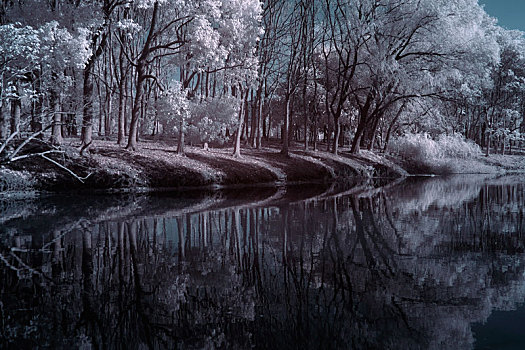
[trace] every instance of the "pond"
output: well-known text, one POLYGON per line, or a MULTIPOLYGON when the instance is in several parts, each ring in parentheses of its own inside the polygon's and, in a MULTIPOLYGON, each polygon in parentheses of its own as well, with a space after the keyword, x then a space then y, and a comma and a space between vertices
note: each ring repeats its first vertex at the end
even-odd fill
POLYGON ((525 333, 515 329, 523 326, 525 289, 525 182, 519 177, 487 177, 459 176, 448 178, 412 178, 388 184, 366 184, 350 187, 317 185, 154 194, 46 196, 27 200, 0 200, 0 348, 239 349, 424 349, 525 348, 525 333))

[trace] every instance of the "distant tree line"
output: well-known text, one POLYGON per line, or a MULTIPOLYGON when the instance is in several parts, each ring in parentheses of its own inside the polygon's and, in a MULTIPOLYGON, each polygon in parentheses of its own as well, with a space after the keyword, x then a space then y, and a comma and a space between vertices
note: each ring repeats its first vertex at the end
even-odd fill
POLYGON ((348 145, 354 154, 363 148, 386 150, 391 137, 405 133, 460 134, 487 149, 505 150, 524 141, 525 127, 525 40, 522 32, 502 29, 475 0, 201 0, 189 1, 167 0, 0 0, 0 156, 18 139, 33 137, 49 138, 54 145, 61 145, 64 137, 80 136, 82 153, 89 151, 94 135, 112 139, 134 151, 140 137, 147 135, 177 135, 179 153, 184 153, 184 143, 233 142, 235 155, 240 156, 241 144, 257 148, 271 136, 282 138, 282 153, 287 154, 291 140, 304 142, 304 148, 318 149, 319 140, 324 139, 328 150, 337 154, 340 146, 348 145))

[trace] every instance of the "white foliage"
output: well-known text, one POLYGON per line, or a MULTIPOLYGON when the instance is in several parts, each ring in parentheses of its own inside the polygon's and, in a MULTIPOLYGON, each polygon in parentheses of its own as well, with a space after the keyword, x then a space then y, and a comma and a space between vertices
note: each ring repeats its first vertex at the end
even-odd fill
POLYGON ((258 59, 255 55, 256 44, 263 33, 260 23, 262 10, 260 1, 256 0, 223 0, 222 12, 223 12, 219 27, 221 35, 221 44, 228 53, 228 64, 231 66, 238 65, 242 68, 229 71, 230 77, 234 80, 247 81, 252 81, 257 78, 258 59))
POLYGON ((136 22, 132 19, 122 19, 116 23, 116 27, 122 31, 126 33, 135 33, 141 31, 143 28, 136 22))
POLYGON ((481 154, 481 148, 471 141, 467 140, 460 134, 447 135, 443 134, 439 136, 437 140, 432 139, 428 134, 407 134, 394 140, 391 144, 390 151, 405 158, 423 162, 426 162, 437 159, 450 158, 466 158, 481 154))
POLYGON ((207 142, 212 141, 227 141, 226 134, 226 129, 232 130, 237 124, 240 105, 240 101, 233 97, 222 97, 220 98, 209 98, 197 103, 193 103, 191 121, 191 129, 193 138, 197 138, 201 141, 207 142))
POLYGON ((182 123, 186 122, 190 115, 190 104, 187 98, 187 91, 183 90, 179 82, 174 82, 168 89, 163 92, 158 102, 157 109, 159 113, 159 120, 164 126, 166 131, 170 133, 174 131, 182 123))
POLYGON ((212 23, 203 15, 197 15, 190 25, 188 50, 191 55, 191 63, 193 67, 200 68, 207 66, 215 67, 226 59, 227 53, 224 47, 220 47, 220 33, 214 29, 212 23))
POLYGON ((42 48, 41 52, 43 61, 51 69, 59 71, 66 67, 76 67, 81 69, 85 66, 86 62, 90 55, 91 51, 88 39, 89 32, 85 29, 79 29, 77 36, 73 36, 66 28, 60 28, 58 22, 53 21, 46 24, 40 28, 41 41, 42 48))
POLYGON ((38 31, 29 26, 22 26, 19 24, 10 24, 0 26, 0 70, 5 70, 12 69, 15 67, 22 67, 30 64, 38 59, 40 52, 40 40, 38 31))
POLYGON ((2 25, 0 27, 0 109, 8 98, 18 96, 19 92, 23 95, 29 95, 32 93, 24 88, 20 90, 15 87, 16 81, 20 81, 20 77, 28 72, 30 72, 38 66, 41 42, 38 33, 38 31, 29 26, 22 26, 18 23, 14 24, 2 25))
POLYGON ((143 9, 148 9, 153 7, 155 3, 158 3, 160 5, 162 5, 168 2, 168 0, 134 0, 134 2, 138 8, 143 9))

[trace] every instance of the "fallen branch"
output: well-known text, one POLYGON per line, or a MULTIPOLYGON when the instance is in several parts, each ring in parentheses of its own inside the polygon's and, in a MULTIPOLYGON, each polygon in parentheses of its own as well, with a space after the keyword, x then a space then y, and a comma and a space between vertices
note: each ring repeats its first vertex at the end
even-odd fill
POLYGON ((48 125, 47 127, 31 135, 23 142, 8 156, 8 160, 9 162, 13 161, 13 159, 19 151, 33 139, 38 136, 40 135, 50 128, 53 125, 48 125))
POLYGON ((9 142, 20 132, 16 131, 10 135, 0 147, 0 154, 2 153, 5 148, 9 143, 9 142))
POLYGON ((70 174, 82 183, 91 175, 93 174, 91 173, 84 177, 81 177, 76 174, 71 170, 63 165, 52 159, 48 157, 44 154, 42 154, 47 152, 43 152, 41 155, 41 157, 49 161, 58 166, 69 173, 70 174))
POLYGON ((54 164, 62 169, 66 171, 82 183, 90 176, 93 174, 89 172, 88 176, 82 177, 78 175, 70 169, 56 161, 51 158, 47 157, 46 155, 54 153, 64 153, 64 151, 55 149, 56 150, 50 150, 38 153, 33 153, 20 156, 11 158, 10 157, 9 162, 12 162, 31 157, 39 156, 54 164))
POLYGON ((44 152, 38 153, 33 153, 15 157, 9 160, 9 162, 13 162, 19 160, 35 156, 41 156, 52 153, 64 153, 64 151, 62 150, 49 150, 44 152))

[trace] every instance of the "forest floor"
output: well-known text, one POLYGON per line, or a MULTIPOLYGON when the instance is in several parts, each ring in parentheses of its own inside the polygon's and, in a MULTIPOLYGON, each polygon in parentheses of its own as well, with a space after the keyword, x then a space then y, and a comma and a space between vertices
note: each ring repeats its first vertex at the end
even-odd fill
MULTIPOLYGON (((177 154, 176 144, 172 141, 141 141, 139 151, 130 152, 110 141, 96 140, 91 148, 91 155, 81 157, 78 153, 78 139, 67 139, 63 147, 63 153, 49 155, 56 163, 37 155, 0 166, 0 192, 93 190, 136 191, 155 189, 171 189, 226 186, 265 185, 343 181, 349 182, 373 177, 398 178, 410 175, 403 167, 409 169, 412 174, 422 173, 421 169, 409 165, 401 160, 364 150, 358 155, 353 155, 344 147, 337 156, 324 151, 304 151, 302 144, 292 144, 289 158, 279 153, 280 143, 274 142, 260 149, 241 148, 242 158, 232 157, 232 147, 203 149, 197 147, 185 146, 185 157, 177 154)), ((525 156, 491 155, 458 160, 439 160, 437 166, 425 172, 444 173, 480 173, 499 174, 512 172, 525 173, 525 156)), ((26 153, 36 154, 45 150, 44 144, 26 148, 26 153)), ((320 149, 326 149, 324 144, 320 149)))

